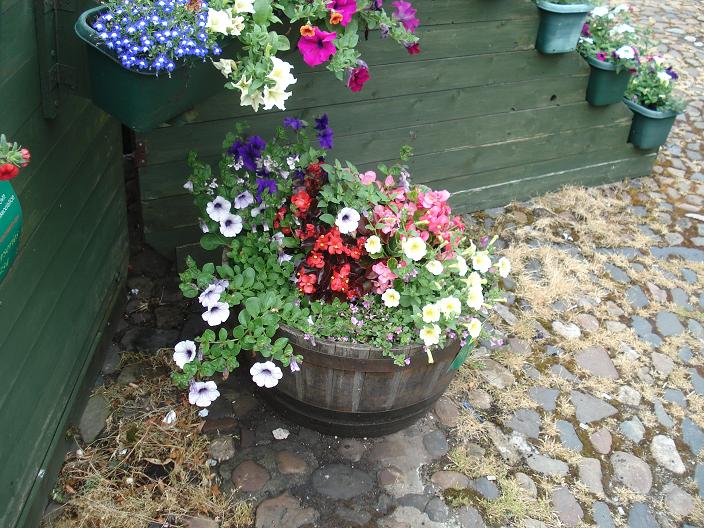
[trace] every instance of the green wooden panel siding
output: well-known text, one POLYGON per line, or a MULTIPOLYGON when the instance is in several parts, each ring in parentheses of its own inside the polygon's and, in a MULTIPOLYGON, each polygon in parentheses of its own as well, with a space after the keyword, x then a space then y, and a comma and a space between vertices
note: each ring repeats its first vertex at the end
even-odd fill
MULTIPOLYGON (((19 253, 8 275, 0 285, 0 359, 6 367, 0 371, 0 381, 5 389, 0 395, 0 526, 10 528, 35 527, 61 460, 58 449, 65 434, 68 419, 107 318, 116 300, 117 282, 124 277, 128 252, 126 216, 121 150, 121 125, 64 86, 55 92, 59 103, 56 119, 45 120, 41 101, 39 54, 48 54, 50 49, 37 49, 33 3, 28 0, 5 0, 0 3, 0 96, 3 103, 0 130, 32 149, 32 164, 12 182, 23 208, 25 220, 19 253)), ((56 47, 58 59, 82 78, 83 49, 75 43, 72 27, 76 14, 93 2, 81 0, 65 5, 60 13, 41 13, 39 22, 46 27, 50 46, 56 47)))
POLYGON ((402 144, 411 144, 417 153, 410 163, 415 180, 454 191, 453 203, 463 211, 530 196, 570 182, 591 184, 647 174, 653 161, 652 153, 639 152, 626 143, 631 114, 622 104, 598 109, 583 102, 589 69, 576 53, 545 57, 533 49, 538 23, 538 12, 531 0, 417 0, 423 53, 411 57, 388 41, 380 41, 373 31, 360 47, 373 77, 360 93, 347 91, 327 70, 306 68, 295 50, 284 55, 293 64, 298 82, 284 112, 257 112, 239 106, 238 96, 225 90, 178 118, 178 125, 165 126, 140 136, 147 155, 139 174, 146 241, 168 256, 174 256, 175 247, 181 257, 199 237, 190 197, 181 187, 189 172, 184 160, 189 149, 198 149, 201 159, 214 163, 219 159, 222 139, 238 119, 250 121, 255 132, 268 137, 284 115, 293 114, 307 119, 326 111, 336 132, 336 146, 332 154, 365 168, 393 160, 402 144))

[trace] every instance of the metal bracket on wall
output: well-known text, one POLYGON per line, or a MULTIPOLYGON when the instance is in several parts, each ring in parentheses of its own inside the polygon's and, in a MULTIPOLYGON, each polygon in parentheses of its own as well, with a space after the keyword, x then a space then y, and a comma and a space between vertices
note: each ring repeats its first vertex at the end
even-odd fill
POLYGON ((39 69, 42 110, 45 118, 52 119, 56 117, 60 101, 60 87, 64 86, 72 90, 76 90, 76 77, 74 68, 58 62, 56 16, 58 11, 75 12, 76 8, 76 0, 33 0, 34 17, 39 69))

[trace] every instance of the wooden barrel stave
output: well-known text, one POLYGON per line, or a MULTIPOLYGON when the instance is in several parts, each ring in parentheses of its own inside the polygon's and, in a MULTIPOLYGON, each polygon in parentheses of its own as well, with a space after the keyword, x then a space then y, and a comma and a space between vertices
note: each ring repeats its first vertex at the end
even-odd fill
POLYGON ((361 345, 318 340, 315 345, 304 339, 302 332, 283 326, 279 332, 281 336, 288 337, 296 352, 303 355, 304 361, 300 372, 285 375, 276 387, 263 392, 269 401, 289 418, 304 425, 332 434, 359 436, 375 436, 395 431, 417 420, 447 388, 455 373, 447 370, 459 350, 459 344, 454 342, 435 354, 436 363, 428 364, 423 347, 419 345, 404 347, 412 358, 410 366, 399 367, 382 355, 381 350, 361 345))

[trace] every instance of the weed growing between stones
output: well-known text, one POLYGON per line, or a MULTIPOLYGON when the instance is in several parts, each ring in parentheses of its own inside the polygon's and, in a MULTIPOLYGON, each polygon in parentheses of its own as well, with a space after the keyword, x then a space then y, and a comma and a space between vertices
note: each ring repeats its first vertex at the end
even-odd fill
POLYGON ((142 528, 151 522, 181 525, 193 517, 203 516, 220 520, 222 528, 245 528, 253 525, 253 509, 251 504, 221 492, 211 473, 208 453, 209 439, 200 433, 203 423, 195 408, 188 404, 181 392, 169 382, 167 365, 168 351, 164 350, 152 357, 130 356, 131 361, 139 362, 141 378, 127 384, 115 383, 101 390, 112 412, 107 421, 106 429, 99 439, 68 454, 53 493, 54 499, 62 505, 60 514, 43 525, 47 527, 62 528, 81 526, 107 528, 142 528))

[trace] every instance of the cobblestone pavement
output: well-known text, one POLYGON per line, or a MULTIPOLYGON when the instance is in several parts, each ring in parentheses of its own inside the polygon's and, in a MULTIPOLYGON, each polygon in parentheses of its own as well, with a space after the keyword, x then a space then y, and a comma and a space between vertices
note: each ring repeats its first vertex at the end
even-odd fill
MULTIPOLYGON (((256 502, 256 528, 342 527, 417 528, 585 526, 642 528, 704 525, 704 171, 702 166, 704 10, 697 0, 670 2, 640 0, 641 16, 664 42, 663 50, 681 71, 689 106, 659 157, 653 177, 590 190, 569 189, 528 202, 472 215, 475 228, 498 235, 514 266, 507 306, 496 311, 495 327, 505 338, 504 344, 485 343, 431 414, 403 432, 377 439, 349 439, 324 436, 292 424, 271 412, 259 399, 245 379, 233 378, 207 417, 203 432, 211 437, 210 454, 223 490, 239 487, 240 495, 256 502)), ((120 351, 154 350, 198 333, 202 321, 180 298, 174 281, 133 275, 127 316, 104 370, 105 382, 131 383, 136 372, 116 368, 120 351)), ((132 275, 165 267, 153 257, 134 266, 132 275)), ((218 522, 196 517, 190 527, 214 528, 218 522)), ((101 428, 87 418, 81 428, 90 437, 101 428)))

